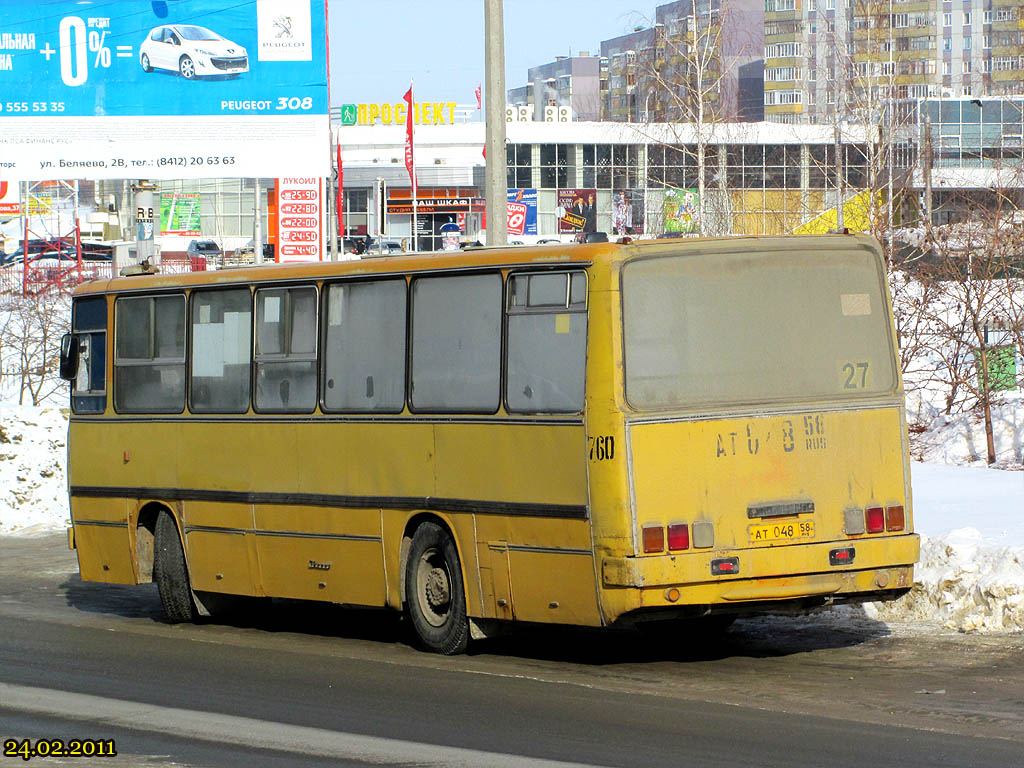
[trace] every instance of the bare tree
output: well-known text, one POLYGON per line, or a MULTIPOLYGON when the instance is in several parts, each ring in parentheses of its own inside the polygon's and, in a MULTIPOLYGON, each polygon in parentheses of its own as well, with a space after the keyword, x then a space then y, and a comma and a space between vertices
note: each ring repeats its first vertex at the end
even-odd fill
POLYGON ((25 404, 27 398, 35 405, 39 405, 64 386, 58 376, 60 339, 69 327, 69 298, 54 290, 36 295, 9 298, 3 309, 6 315, 0 334, 0 374, 5 384, 17 388, 19 404, 25 404))
POLYGON ((636 90, 636 110, 640 113, 638 122, 661 122, 669 124, 675 134, 670 141, 692 155, 697 183, 697 217, 702 232, 706 233, 708 206, 708 171, 718 182, 719 203, 728 208, 725 174, 720 172, 718 163, 709 163, 708 148, 722 139, 717 129, 725 122, 734 122, 738 118, 737 65, 744 57, 754 54, 753 44, 742 21, 743 10, 737 0, 721 2, 716 1, 703 4, 693 3, 686 15, 666 25, 655 25, 654 47, 638 59, 639 73, 636 90))
POLYGON ((923 348, 936 363, 933 376, 945 386, 945 413, 974 408, 980 411, 985 430, 987 463, 996 462, 992 409, 998 390, 1019 387, 1024 380, 1011 364, 1022 341, 1021 271, 1024 266, 1024 235, 1020 226, 1024 218, 1017 192, 994 187, 988 190, 974 190, 959 197, 961 221, 936 227, 925 221, 927 258, 920 268, 922 282, 930 285, 930 301, 920 303, 918 320, 927 330, 923 348))
POLYGON ((825 39, 826 58, 817 62, 808 99, 818 91, 826 97, 824 105, 816 99, 814 120, 833 127, 835 142, 824 171, 834 180, 837 226, 869 232, 887 246, 887 261, 893 261, 890 233, 900 222, 901 207, 915 162, 911 148, 916 139, 917 123, 916 105, 907 99, 906 86, 898 86, 900 76, 924 74, 917 69, 927 64, 915 51, 896 50, 900 45, 892 33, 892 5, 886 0, 854 0, 849 16, 819 20, 818 37, 825 39))

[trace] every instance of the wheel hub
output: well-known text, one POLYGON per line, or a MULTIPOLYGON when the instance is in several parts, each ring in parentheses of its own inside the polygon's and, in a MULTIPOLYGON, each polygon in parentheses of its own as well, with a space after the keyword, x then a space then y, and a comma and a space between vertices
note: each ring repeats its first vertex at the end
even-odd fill
POLYGON ((425 587, 426 595, 431 608, 436 610, 445 606, 450 602, 450 587, 445 571, 441 568, 433 567, 427 575, 425 587))

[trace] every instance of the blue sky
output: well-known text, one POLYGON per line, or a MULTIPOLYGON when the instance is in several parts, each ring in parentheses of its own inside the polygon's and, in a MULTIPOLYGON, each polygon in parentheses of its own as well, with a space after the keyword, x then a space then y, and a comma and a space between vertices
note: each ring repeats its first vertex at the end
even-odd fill
MULTIPOLYGON (((331 70, 331 104, 399 101, 413 78, 417 101, 475 103, 474 88, 484 80, 484 0, 328 0, 331 70)), ((636 25, 650 23, 657 2, 650 0, 504 0, 506 89, 526 84, 528 68, 554 60, 555 56, 585 51, 598 54, 600 41, 631 31, 636 25)))

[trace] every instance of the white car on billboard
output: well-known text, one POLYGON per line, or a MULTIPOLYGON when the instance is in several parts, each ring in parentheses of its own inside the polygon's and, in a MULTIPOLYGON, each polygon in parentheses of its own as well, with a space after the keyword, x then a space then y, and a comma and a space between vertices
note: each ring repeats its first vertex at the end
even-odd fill
POLYGON ((245 48, 204 27, 184 24, 158 26, 152 29, 140 46, 140 65, 145 72, 151 72, 155 69, 176 71, 184 78, 190 80, 200 76, 235 75, 248 72, 248 56, 245 48))

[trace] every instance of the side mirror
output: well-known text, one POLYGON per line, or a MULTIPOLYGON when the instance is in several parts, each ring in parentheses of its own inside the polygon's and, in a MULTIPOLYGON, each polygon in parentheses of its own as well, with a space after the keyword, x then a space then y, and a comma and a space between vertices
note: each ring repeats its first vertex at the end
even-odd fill
POLYGON ((60 378, 69 381, 73 380, 77 377, 78 368, 80 345, 78 337, 70 333, 65 333, 61 339, 60 352, 59 372, 60 378))

